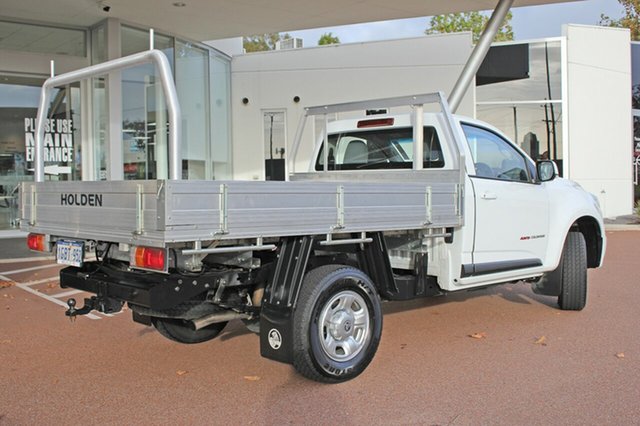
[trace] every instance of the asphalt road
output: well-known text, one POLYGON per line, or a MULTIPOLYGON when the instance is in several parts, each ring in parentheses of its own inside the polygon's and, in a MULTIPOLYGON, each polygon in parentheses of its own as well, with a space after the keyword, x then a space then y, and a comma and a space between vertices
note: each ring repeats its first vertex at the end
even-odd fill
POLYGON ((199 345, 182 345, 168 341, 152 329, 132 322, 129 311, 110 317, 100 314, 71 323, 62 313, 67 290, 59 289, 56 274, 59 268, 43 260, 0 263, 0 347, 0 425, 93 424, 317 424, 532 425, 536 424, 623 425, 640 424, 640 271, 637 260, 640 247, 640 231, 608 232, 609 246, 604 268, 590 271, 588 305, 582 312, 563 312, 556 309, 554 299, 532 294, 528 285, 516 284, 415 302, 386 304, 382 342, 370 367, 356 380, 337 385, 321 385, 298 376, 291 366, 260 358, 258 338, 239 323, 231 323, 219 339, 199 345))

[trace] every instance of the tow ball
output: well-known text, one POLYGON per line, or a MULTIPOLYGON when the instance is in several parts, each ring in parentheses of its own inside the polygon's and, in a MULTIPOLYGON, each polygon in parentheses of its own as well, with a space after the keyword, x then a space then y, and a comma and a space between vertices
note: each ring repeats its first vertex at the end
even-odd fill
POLYGON ((84 306, 81 308, 76 308, 77 303, 75 299, 71 298, 67 300, 68 309, 65 311, 65 315, 73 319, 79 315, 85 315, 89 313, 93 310, 96 310, 100 312, 110 314, 120 312, 123 306, 123 302, 107 297, 92 296, 91 298, 84 298, 84 306))

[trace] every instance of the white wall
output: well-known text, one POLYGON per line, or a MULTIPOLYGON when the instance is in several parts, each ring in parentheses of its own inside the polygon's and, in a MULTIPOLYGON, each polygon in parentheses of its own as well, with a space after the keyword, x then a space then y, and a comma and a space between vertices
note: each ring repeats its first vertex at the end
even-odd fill
MULTIPOLYGON (((286 110, 287 155, 293 142, 298 122, 304 107, 336 103, 431 92, 441 90, 447 93, 452 89, 472 48, 470 33, 429 36, 409 39, 325 46, 321 47, 248 54, 234 57, 232 63, 233 161, 234 179, 264 179, 263 110, 286 110), (295 96, 301 97, 299 104, 292 101, 295 96), (242 98, 247 98, 250 102, 244 106, 242 98)), ((474 115, 474 90, 470 90, 462 101, 458 112, 465 115, 474 115)), ((308 160, 312 141, 307 141, 297 158, 308 160)))
POLYGON ((235 37, 233 38, 204 41, 203 43, 208 45, 224 53, 229 56, 238 55, 244 53, 243 44, 243 37, 235 37))
POLYGON ((614 217, 631 213, 633 202, 631 142, 632 138, 630 38, 628 30, 603 27, 569 25, 562 28, 567 39, 567 107, 568 141, 564 144, 565 176, 579 183, 587 190, 598 196, 605 217, 614 217))

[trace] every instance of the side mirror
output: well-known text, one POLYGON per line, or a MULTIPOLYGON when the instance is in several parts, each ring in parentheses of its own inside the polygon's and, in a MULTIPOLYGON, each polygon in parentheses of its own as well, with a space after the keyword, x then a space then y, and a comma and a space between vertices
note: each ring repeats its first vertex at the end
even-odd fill
POLYGON ((537 168, 538 178, 540 182, 547 182, 553 180, 558 174, 558 169, 556 163, 550 160, 545 160, 537 162, 537 168))

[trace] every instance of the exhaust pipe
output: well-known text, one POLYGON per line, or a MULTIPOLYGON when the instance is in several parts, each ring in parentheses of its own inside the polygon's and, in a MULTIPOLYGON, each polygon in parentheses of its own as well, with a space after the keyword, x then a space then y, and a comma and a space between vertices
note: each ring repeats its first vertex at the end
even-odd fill
POLYGON ((226 311, 222 312, 218 312, 214 313, 192 320, 193 330, 199 330, 211 324, 225 322, 236 319, 249 319, 253 317, 250 314, 240 313, 232 311, 226 311))

